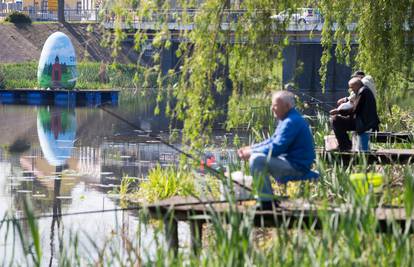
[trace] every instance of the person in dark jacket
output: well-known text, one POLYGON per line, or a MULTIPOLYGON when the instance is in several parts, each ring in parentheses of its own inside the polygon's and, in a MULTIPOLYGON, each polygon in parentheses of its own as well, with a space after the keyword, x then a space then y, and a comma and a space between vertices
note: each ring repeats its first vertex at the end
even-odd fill
POLYGON ((359 134, 370 130, 377 131, 380 122, 378 116, 375 98, 373 92, 368 87, 364 85, 359 77, 354 77, 348 83, 350 88, 356 95, 353 108, 349 110, 341 110, 338 115, 335 115, 331 118, 333 130, 338 141, 338 148, 342 151, 350 150, 352 148, 352 144, 346 131, 355 131, 359 134))

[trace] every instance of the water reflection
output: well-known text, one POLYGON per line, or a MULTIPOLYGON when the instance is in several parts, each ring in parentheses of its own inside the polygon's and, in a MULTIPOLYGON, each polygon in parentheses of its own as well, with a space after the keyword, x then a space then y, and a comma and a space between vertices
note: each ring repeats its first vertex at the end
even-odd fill
MULTIPOLYGON (((49 217, 39 220, 44 264, 57 265, 62 246, 67 245, 71 233, 80 233, 80 243, 89 243, 84 234, 95 237, 94 241, 102 245, 106 237, 121 227, 127 236, 135 235, 138 228, 142 230, 144 248, 154 247, 151 229, 138 223, 135 212, 111 212, 66 216, 65 214, 100 210, 104 211, 120 207, 115 194, 123 176, 138 177, 145 177, 148 171, 157 164, 168 165, 178 160, 178 156, 169 148, 135 132, 123 123, 107 115, 99 109, 83 108, 69 108, 21 106, 0 106, 0 168, 0 217, 4 216, 5 212, 9 210, 17 217, 24 217, 23 210, 24 198, 29 198, 36 216, 45 215, 49 217), (18 138, 25 140, 30 144, 27 150, 13 153, 9 153, 6 148, 18 138)), ((124 104, 116 112, 142 127, 148 122, 147 128, 155 129, 160 125, 169 125, 140 111, 138 107, 128 110, 124 104)), ((24 236, 30 237, 30 229, 22 220, 24 236)), ((13 241, 7 241, 6 246, 12 247, 13 241)), ((4 227, 0 232, 0 236, 4 236, 4 227)), ((0 260, 2 257, 2 251, 0 247, 0 260)))
POLYGON ((53 181, 53 197, 52 218, 50 232, 50 253, 49 266, 52 266, 55 252, 55 246, 54 242, 55 238, 55 230, 59 232, 61 221, 61 201, 60 196, 62 173, 66 166, 67 161, 71 156, 76 136, 76 130, 77 126, 76 121, 76 116, 74 108, 63 109, 58 107, 40 107, 37 113, 37 131, 41 149, 45 158, 51 166, 55 166, 55 171, 56 177, 53 181))
POLYGON ((40 145, 44 156, 50 165, 55 166, 63 166, 70 157, 73 149, 76 136, 76 128, 77 128, 75 111, 74 108, 63 109, 55 107, 42 107, 38 110, 37 117, 37 131, 40 145))

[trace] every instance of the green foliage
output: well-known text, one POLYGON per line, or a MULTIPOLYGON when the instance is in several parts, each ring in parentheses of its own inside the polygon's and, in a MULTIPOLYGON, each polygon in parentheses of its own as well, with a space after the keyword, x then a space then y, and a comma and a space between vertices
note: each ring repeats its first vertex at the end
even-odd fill
MULTIPOLYGON (((392 104, 391 97, 404 94, 414 74, 412 70, 413 46, 410 40, 414 29, 412 23, 414 16, 413 10, 414 2, 410 0, 398 1, 363 1, 351 0, 337 1, 323 0, 318 2, 325 20, 322 36, 322 44, 325 48, 322 60, 321 74, 326 73, 326 67, 330 58, 330 52, 333 42, 337 43, 335 54, 342 62, 351 63, 353 41, 358 43, 357 51, 355 59, 356 63, 353 67, 363 70, 374 77, 377 87, 377 94, 380 105, 385 111, 383 117, 390 115, 389 110, 392 104), (335 25, 337 31, 333 31, 335 25)), ((322 86, 326 76, 322 76, 322 86)))
POLYGON ((18 11, 14 11, 8 15, 5 19, 6 22, 10 22, 12 23, 19 24, 24 23, 29 24, 32 22, 29 16, 25 14, 18 11))
POLYGON ((329 121, 329 117, 324 114, 325 113, 318 112, 316 116, 316 120, 311 123, 313 135, 314 137, 315 146, 318 147, 323 147, 324 145, 324 137, 330 133, 331 129, 331 127, 329 121))
MULTIPOLYGON (((181 10, 169 13, 170 1, 148 1, 134 2, 136 9, 136 14, 124 13, 125 7, 133 5, 128 1, 118 1, 113 10, 116 15, 116 22, 122 18, 126 23, 131 22, 133 17, 141 21, 153 21, 159 29, 150 41, 145 31, 137 31, 135 38, 137 52, 142 55, 149 43, 154 48, 153 65, 145 70, 150 73, 158 73, 158 85, 165 90, 159 91, 158 102, 167 99, 167 112, 172 118, 184 121, 184 142, 188 141, 192 146, 201 147, 203 143, 209 141, 208 137, 212 130, 212 125, 219 117, 228 116, 232 121, 236 121, 234 109, 228 113, 224 107, 229 102, 232 106, 241 97, 247 97, 271 88, 281 88, 282 58, 283 47, 288 43, 287 38, 279 38, 288 24, 281 24, 270 17, 285 9, 302 7, 306 1, 262 1, 252 0, 236 2, 215 0, 204 1, 201 5, 195 1, 180 0, 175 3, 181 10), (182 25, 192 25, 191 29, 184 28, 178 32, 180 38, 189 42, 181 42, 176 54, 180 59, 180 68, 175 68, 168 71, 168 76, 173 77, 178 76, 178 80, 169 78, 165 79, 165 75, 162 71, 161 61, 164 52, 171 48, 171 33, 168 29, 168 22, 173 17, 182 25), (229 15, 229 11, 244 10, 235 16, 229 15), (197 12, 193 13, 190 8, 197 8, 197 12)), ((124 37, 123 32, 115 30, 114 44, 124 37)))
POLYGON ((398 1, 397 5, 392 1, 359 1, 355 0, 333 1, 260 0, 234 1, 209 0, 197 5, 196 1, 182 0, 176 1, 176 5, 183 10, 169 12, 171 1, 117 1, 113 9, 117 27, 112 45, 115 53, 119 47, 119 43, 126 35, 119 26, 131 23, 134 18, 143 21, 152 21, 159 30, 150 39, 145 31, 139 31, 135 34, 136 50, 142 55, 150 44, 154 49, 153 63, 150 67, 138 66, 137 70, 143 68, 144 72, 158 75, 157 81, 160 88, 165 89, 158 92, 158 102, 167 99, 167 113, 175 120, 184 121, 184 141, 201 148, 203 142, 208 142, 213 123, 219 118, 227 117, 231 126, 241 117, 234 109, 239 101, 273 89, 281 89, 282 57, 283 48, 289 43, 289 38, 284 33, 288 24, 272 20, 271 16, 285 10, 290 10, 294 13, 295 9, 307 6, 319 8, 324 20, 321 43, 324 48, 321 60, 320 72, 323 89, 326 82, 327 67, 334 52, 339 62, 360 69, 373 76, 377 86, 379 104, 382 118, 389 116, 395 96, 405 96, 407 88, 411 86, 414 74, 412 70, 413 47, 410 39, 413 33, 414 1, 410 0, 398 1), (166 79, 162 69, 161 62, 164 52, 171 48, 171 33, 168 28, 168 22, 173 18, 181 25, 191 25, 191 27, 184 27, 177 33, 182 40, 176 53, 180 64, 169 70, 167 75, 178 76, 178 81, 166 79), (136 7, 136 14, 125 12, 126 7, 136 7), (197 12, 193 13, 190 8, 197 8, 197 12), (235 14, 239 9, 244 11, 235 14))
POLYGON ((232 98, 229 102, 229 108, 227 126, 228 129, 237 128, 243 127, 243 128, 259 130, 265 129, 269 130, 274 128, 275 121, 272 113, 270 109, 271 96, 267 93, 258 94, 249 96, 236 96, 232 98))
POLYGON ((165 168, 161 168, 158 164, 155 168, 151 169, 148 175, 148 180, 144 181, 139 184, 139 188, 135 196, 139 198, 142 198, 151 203, 160 200, 168 198, 174 196, 188 196, 196 194, 196 191, 193 174, 187 170, 183 169, 179 169, 172 167, 165 168))
MULTIPOLYGON (((105 71, 109 81, 101 81, 99 75, 101 68, 100 63, 92 62, 80 62, 78 65, 78 72, 79 76, 76 85, 76 89, 110 89, 115 88, 119 89, 126 88, 131 88, 135 89, 142 88, 143 74, 136 71, 136 66, 132 65, 118 64, 112 64, 104 65, 105 71)), ((2 84, 6 89, 20 88, 37 88, 37 62, 27 62, 25 63, 8 63, 0 64, 0 89, 2 84)), ((147 84, 144 85, 151 88, 157 87, 156 77, 150 74, 147 78, 147 84)))
POLYGON ((17 88, 35 88, 37 85, 37 64, 34 62, 30 62, 26 63, 8 63, 0 65, 0 70, 4 76, 4 85, 6 89, 17 88))
POLYGON ((389 115, 387 116, 381 116, 381 124, 384 130, 393 132, 406 131, 411 132, 414 127, 414 114, 411 112, 404 110, 397 105, 392 105, 389 111, 389 115))
POLYGON ((1 67, 0 69, 0 90, 3 89, 5 89, 5 80, 4 73, 1 67))
MULTIPOLYGON (((148 220, 147 213, 143 212, 138 213, 139 227, 131 237, 120 229, 126 227, 121 224, 113 229, 102 239, 89 236, 86 241, 78 238, 80 233, 72 232, 65 228, 69 242, 60 242, 59 266, 74 266, 96 265, 105 266, 131 266, 137 264, 147 266, 302 266, 324 266, 328 265, 347 266, 411 266, 414 258, 412 234, 401 229, 402 225, 396 222, 393 216, 387 223, 388 234, 376 232, 381 227, 375 219, 377 205, 389 204, 383 197, 370 191, 363 198, 357 197, 348 178, 351 172, 364 171, 363 166, 356 170, 337 165, 329 166, 319 160, 317 164, 322 178, 318 183, 301 183, 289 184, 290 196, 308 200, 319 207, 318 229, 313 225, 305 225, 303 220, 297 220, 292 228, 288 228, 288 222, 282 221, 276 231, 254 228, 253 213, 256 207, 252 206, 241 212, 232 203, 228 212, 223 217, 213 209, 209 209, 204 216, 208 216, 209 222, 203 229, 203 244, 200 254, 193 254, 188 246, 181 247, 177 255, 166 249, 163 228, 164 224, 156 224, 148 220), (148 236, 150 231, 155 234, 152 239, 154 250, 143 249, 142 234, 148 236), (333 210, 340 213, 332 213, 333 210)), ((40 229, 28 205, 25 213, 29 220, 27 229, 25 222, 15 219, 0 222, 0 230, 4 231, 4 241, 17 238, 16 242, 4 242, 8 245, 12 244, 16 250, 20 245, 25 253, 26 265, 40 265, 41 254, 36 252, 39 248, 40 229)), ((398 169, 392 166, 383 169, 384 177, 391 177, 393 173, 398 172, 398 178, 388 178, 384 186, 384 191, 390 190, 399 184, 404 192, 397 192, 404 197, 401 203, 407 212, 411 214, 413 207, 412 200, 414 191, 413 166, 408 165, 398 169)), ((10 257, 4 257, 3 266, 18 260, 10 257)), ((6 256, 10 256, 10 250, 5 250, 6 256)), ((407 221, 406 226, 410 227, 411 222, 407 221)))

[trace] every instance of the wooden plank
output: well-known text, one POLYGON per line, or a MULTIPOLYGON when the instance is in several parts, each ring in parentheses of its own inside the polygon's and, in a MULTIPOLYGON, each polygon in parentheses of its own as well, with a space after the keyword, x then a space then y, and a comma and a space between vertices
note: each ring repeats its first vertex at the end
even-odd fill
POLYGON ((374 150, 367 152, 347 152, 329 151, 318 149, 316 151, 319 156, 324 160, 330 162, 341 162, 345 164, 360 164, 365 162, 368 164, 376 163, 381 164, 405 164, 410 163, 414 161, 414 149, 382 149, 374 150))
POLYGON ((396 133, 392 132, 374 132, 370 133, 370 140, 371 142, 382 143, 405 143, 414 142, 414 136, 412 133, 408 132, 403 133, 403 132, 396 133))
MULTIPOLYGON (((254 217, 254 222, 256 226, 265 227, 279 227, 284 225, 288 228, 296 226, 299 221, 305 225, 312 226, 318 229, 321 225, 320 217, 323 212, 328 215, 344 215, 353 207, 349 205, 333 206, 327 206, 302 200, 293 200, 281 199, 279 207, 273 210, 264 210, 266 211, 255 210, 254 217)), ((159 218, 164 218, 166 213, 173 214, 175 219, 184 221, 199 220, 204 222, 208 221, 209 215, 212 211, 216 214, 225 218, 231 213, 242 215, 252 211, 256 204, 253 200, 240 201, 230 209, 230 204, 219 201, 215 202, 193 203, 194 198, 184 198, 176 197, 148 206, 148 209, 152 217, 159 218)), ((403 208, 389 207, 380 207, 375 210, 377 220, 380 225, 388 225, 391 220, 404 226, 406 219, 405 211, 403 208)), ((411 218, 414 219, 414 213, 411 218)))
MULTIPOLYGON (((375 143, 410 143, 414 142, 414 137, 413 133, 407 132, 400 132, 396 133, 392 132, 374 132, 370 133, 370 142, 375 143)), ((324 142, 325 150, 329 150, 336 149, 338 144, 335 135, 326 135, 324 138, 324 142)))

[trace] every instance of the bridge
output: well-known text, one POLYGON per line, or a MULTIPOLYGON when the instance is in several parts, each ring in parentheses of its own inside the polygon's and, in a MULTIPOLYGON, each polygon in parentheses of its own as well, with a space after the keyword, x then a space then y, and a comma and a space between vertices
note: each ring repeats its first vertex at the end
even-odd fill
MULTIPOLYGON (((199 9, 189 10, 173 9, 156 12, 146 17, 139 17, 136 10, 126 10, 123 17, 115 17, 115 14, 106 9, 75 10, 65 9, 65 21, 76 23, 90 22, 101 23, 107 30, 112 30, 117 26, 127 31, 127 38, 123 41, 130 47, 134 47, 134 34, 137 30, 149 33, 149 40, 161 28, 160 21, 168 28, 172 44, 169 49, 163 49, 161 57, 162 72, 167 73, 169 69, 176 67, 178 60, 175 53, 178 48, 180 42, 187 42, 180 35, 180 31, 194 29, 196 19, 199 9)), ((323 49, 320 43, 323 24, 323 18, 317 19, 304 23, 290 19, 285 30, 275 31, 280 33, 274 36, 275 40, 288 36, 290 44, 283 51, 283 62, 282 79, 284 83, 293 81, 302 89, 317 91, 321 90, 319 71, 321 58, 323 49), (297 69, 303 69, 299 74, 297 69)), ((346 94, 347 83, 351 73, 351 68, 338 62, 333 56, 328 66, 326 87, 328 91, 334 91, 346 94)), ((245 14, 246 10, 231 10, 223 12, 221 27, 225 30, 231 30, 235 23, 240 21, 245 14)), ((46 11, 24 11, 34 20, 57 21, 57 12, 46 11)), ((151 46, 150 40, 146 47, 143 59, 151 63, 151 56, 158 50, 151 46)), ((278 13, 274 11, 266 11, 270 16, 278 13)), ((276 28, 278 23, 277 19, 269 19, 274 21, 276 28)), ((349 30, 356 26, 350 25, 349 30)), ((2 13, 0 17, 6 15, 2 13)))
MULTIPOLYGON (((276 34, 272 38, 276 41, 287 36, 289 40, 289 44, 283 51, 283 71, 282 79, 284 83, 295 81, 299 88, 314 91, 321 91, 319 69, 321 65, 320 60, 323 49, 321 45, 321 36, 323 24, 323 19, 319 17, 311 21, 305 23, 291 18, 287 21, 284 29, 276 19, 270 19, 274 24, 276 34), (298 68, 302 68, 302 72, 298 74, 298 68)), ((149 34, 150 41, 152 36, 163 27, 167 27, 169 31, 169 37, 172 44, 170 48, 162 50, 162 68, 165 73, 170 69, 174 68, 178 62, 175 52, 178 48, 179 42, 187 42, 180 33, 193 30, 196 25, 195 20, 199 10, 188 10, 172 9, 153 13, 147 17, 139 17, 134 10, 129 10, 124 17, 116 18, 112 15, 108 14, 104 14, 101 18, 101 22, 106 29, 113 30, 116 28, 120 28, 128 32, 126 42, 134 43, 134 35, 136 31, 141 31, 149 34)), ((334 55, 328 65, 326 88, 330 91, 346 94, 348 86, 347 83, 351 73, 351 67, 338 63, 334 55)), ((233 31, 235 25, 245 14, 246 10, 231 10, 223 12, 221 26, 222 30, 228 30, 233 31)), ((149 42, 145 52, 149 59, 156 50, 149 42)), ((349 24, 348 29, 355 29, 356 24, 349 24)), ((266 11, 266 13, 273 14, 277 14, 277 11, 266 11)), ((353 40, 351 44, 356 45, 356 40, 353 40)), ((333 31, 338 26, 333 24, 333 31)), ((255 15, 249 14, 250 18, 255 15)), ((230 42, 237 42, 233 40, 230 42)))
MULTIPOLYGON (((114 14, 107 11, 101 13, 100 21, 106 29, 111 29, 120 28, 124 30, 128 30, 134 32, 134 30, 149 31, 158 31, 166 26, 170 32, 173 40, 179 41, 183 41, 179 36, 179 32, 192 30, 196 27, 195 19, 200 11, 197 9, 184 10, 180 9, 172 9, 168 10, 163 10, 153 13, 149 16, 145 17, 141 17, 137 15, 137 10, 128 10, 124 16, 116 18, 114 14)), ((322 17, 318 16, 307 22, 297 18, 292 18, 286 19, 283 23, 270 16, 269 19, 273 21, 273 28, 285 36, 289 36, 291 42, 306 43, 320 43, 321 34, 324 21, 322 17)), ((246 10, 229 10, 223 12, 221 16, 221 30, 227 30, 234 31, 236 25, 246 14, 246 10)), ((276 14, 277 10, 266 10, 266 13, 276 14)), ((355 29, 356 24, 351 24, 347 27, 351 30, 355 29)), ((256 16, 263 16, 263 11, 258 10, 256 16)), ((248 19, 254 18, 256 14, 249 14, 248 19)), ((335 23, 333 27, 334 32, 337 26, 335 23)))

